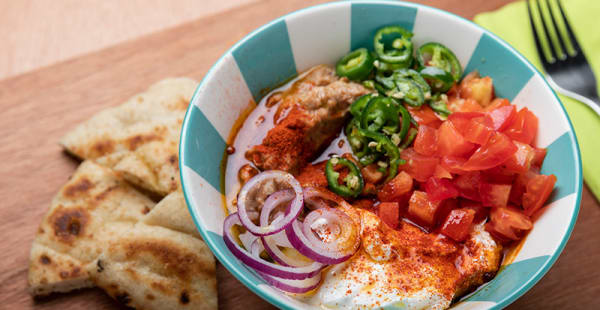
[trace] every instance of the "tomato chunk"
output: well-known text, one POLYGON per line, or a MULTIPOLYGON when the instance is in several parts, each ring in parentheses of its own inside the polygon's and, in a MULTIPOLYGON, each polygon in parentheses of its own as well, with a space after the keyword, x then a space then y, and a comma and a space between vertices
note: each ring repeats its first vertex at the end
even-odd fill
POLYGON ((524 213, 529 216, 533 215, 537 210, 541 208, 551 194, 557 179, 555 175, 537 175, 528 181, 525 192, 522 198, 523 203, 524 213))
POLYGON ((467 161, 462 168, 467 171, 482 170, 489 169, 499 165, 504 162, 517 151, 517 148, 507 136, 496 131, 485 144, 478 148, 475 152, 467 161))
POLYGON ((417 108, 408 106, 407 108, 413 119, 420 125, 424 125, 429 126, 434 128, 438 128, 442 122, 431 108, 426 105, 417 108))
POLYGON ((477 201, 481 201, 481 198, 479 192, 480 185, 482 180, 481 175, 479 171, 474 171, 476 172, 472 172, 462 175, 461 175, 454 179, 454 184, 458 190, 460 196, 472 200, 477 201))
POLYGON ((460 199, 459 204, 461 208, 472 209, 475 213, 474 222, 479 223, 488 218, 490 208, 485 207, 484 208, 480 202, 478 202, 466 199, 460 199))
POLYGON ((411 176, 416 180, 420 182, 424 182, 430 177, 434 174, 436 167, 439 163, 439 159, 435 157, 425 156, 418 153, 412 148, 407 148, 401 152, 401 158, 405 160, 406 164, 400 165, 399 170, 407 172, 411 176))
POLYGON ((538 128, 538 118, 530 111, 526 108, 522 108, 517 114, 514 120, 503 132, 510 138, 521 142, 527 144, 531 144, 536 136, 538 128))
POLYGON ((401 170, 393 179, 386 183, 384 185, 378 192, 377 195, 380 201, 388 202, 392 202, 397 201, 405 195, 411 191, 413 184, 413 178, 407 173, 401 170))
POLYGON ((545 158, 547 151, 545 148, 534 148, 534 156, 531 164, 538 167, 541 167, 545 158))
POLYGON ((426 192, 420 191, 414 191, 409 201, 408 214, 410 218, 418 224, 428 227, 432 227, 436 221, 436 215, 441 204, 441 201, 435 202, 429 199, 426 192))
POLYGON ((398 202, 383 202, 378 205, 378 214, 382 221, 392 228, 396 228, 398 226, 400 218, 400 208, 398 202))
POLYGON ((527 183, 528 185, 529 181, 539 174, 534 171, 530 170, 524 173, 519 174, 513 182, 509 199, 509 201, 517 205, 522 205, 523 200, 522 199, 524 192, 525 194, 527 183))
POLYGON ((507 184, 496 184, 485 182, 480 182, 480 195, 483 206, 492 207, 506 207, 508 203, 511 189, 511 185, 507 184))
POLYGON ((490 213, 490 221, 486 225, 486 230, 496 237, 503 241, 514 240, 520 240, 524 235, 524 233, 532 228, 533 224, 528 216, 511 207, 503 207, 499 208, 493 208, 490 213))
POLYGON ((458 191, 454 185, 450 180, 446 179, 439 179, 434 177, 430 177, 425 184, 425 190, 429 198, 434 201, 438 201, 450 198, 454 198, 458 196, 458 191))
POLYGON ((460 85, 460 91, 461 97, 466 98, 474 99, 483 107, 487 107, 491 103, 493 96, 494 92, 492 80, 489 76, 484 77, 480 78, 475 77, 470 79, 463 79, 460 85))
POLYGON ((438 136, 437 131, 435 128, 424 125, 419 126, 417 135, 414 142, 414 147, 415 151, 423 155, 432 156, 437 152, 438 136))
POLYGON ((441 156, 463 156, 468 154, 475 148, 474 144, 465 140, 465 139, 454 126, 451 122, 446 121, 439 127, 438 132, 438 154, 441 156))
POLYGON ((457 209, 450 211, 441 227, 441 233, 450 238, 458 242, 466 240, 470 232, 475 215, 475 211, 471 209, 457 209))
POLYGON ((451 173, 458 174, 464 174, 468 172, 462 169, 462 168, 466 160, 461 157, 450 156, 446 156, 441 159, 441 160, 440 164, 443 168, 451 173))
POLYGON ((510 103, 508 99, 502 98, 496 98, 494 99, 493 99, 489 106, 488 106, 484 108, 484 111, 488 112, 501 107, 508 106, 510 105, 510 103))
POLYGON ((488 115, 492 121, 493 129, 498 131, 502 131, 512 123, 516 115, 516 108, 512 105, 500 107, 490 111, 488 115))
POLYGON ((513 172, 519 173, 523 173, 529 170, 534 159, 535 155, 534 148, 527 144, 522 143, 517 141, 512 142, 517 146, 517 150, 509 159, 505 161, 503 165, 506 170, 513 172))
POLYGON ((438 164, 434 172, 433 176, 440 179, 444 178, 445 179, 452 179, 452 175, 451 174, 443 165, 439 164, 438 164))

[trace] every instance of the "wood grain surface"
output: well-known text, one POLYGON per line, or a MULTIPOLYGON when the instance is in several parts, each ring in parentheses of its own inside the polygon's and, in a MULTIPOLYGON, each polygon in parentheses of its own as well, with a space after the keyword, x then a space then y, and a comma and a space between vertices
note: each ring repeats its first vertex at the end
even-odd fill
MULTIPOLYGON (((59 294, 35 301, 25 292, 29 250, 35 231, 53 196, 79 163, 63 153, 57 143, 58 139, 77 124, 103 108, 119 104, 132 95, 143 90, 152 83, 169 76, 189 76, 199 80, 224 51, 250 31, 278 16, 323 1, 315 0, 261 0, 215 15, 209 16, 163 31, 0 82, 0 198, 0 298, 0 309, 112 309, 120 307, 98 289, 88 289, 66 294, 59 294)), ((591 309, 597 306, 600 289, 598 266, 600 260, 600 206, 586 188, 583 193, 580 215, 572 236, 563 253, 548 274, 532 289, 508 308, 515 309, 591 309)), ((268 309, 273 308, 248 290, 219 265, 218 272, 220 308, 225 309, 268 309)), ((509 0, 482 0, 472 1, 450 0, 420 1, 453 12, 471 19, 476 13, 496 9, 509 0)))

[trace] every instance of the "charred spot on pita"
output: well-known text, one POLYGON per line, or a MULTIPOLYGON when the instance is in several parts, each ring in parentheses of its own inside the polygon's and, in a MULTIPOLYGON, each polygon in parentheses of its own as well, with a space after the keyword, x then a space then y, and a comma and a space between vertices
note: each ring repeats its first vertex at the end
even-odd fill
POLYGON ((184 291, 181 292, 180 299, 181 304, 188 304, 190 301, 188 292, 184 290, 184 291))
POLYGON ((65 242, 71 242, 78 236, 82 234, 89 219, 89 216, 86 210, 78 208, 74 209, 66 209, 58 208, 52 216, 51 221, 55 236, 65 242))
POLYGON ((98 259, 97 262, 97 271, 98 273, 103 272, 104 268, 102 260, 98 259))
POLYGON ((76 180, 71 184, 67 186, 64 190, 64 195, 68 197, 72 197, 87 192, 94 187, 94 185, 91 181, 84 177, 83 177, 76 180))
POLYGON ((98 157, 106 154, 111 153, 114 151, 114 145, 113 141, 107 140, 102 141, 102 140, 97 142, 92 146, 92 150, 95 152, 95 156, 92 157, 98 157))
POLYGON ((52 264, 51 263, 52 261, 51 260, 47 255, 41 255, 40 258, 40 263, 44 265, 52 264))

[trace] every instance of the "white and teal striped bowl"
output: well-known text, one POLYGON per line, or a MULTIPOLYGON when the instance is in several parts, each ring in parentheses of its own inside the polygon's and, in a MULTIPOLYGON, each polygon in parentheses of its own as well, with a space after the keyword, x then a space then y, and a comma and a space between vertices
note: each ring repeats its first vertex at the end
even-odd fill
POLYGON ((324 63, 333 64, 349 51, 361 47, 372 47, 372 38, 377 28, 392 24, 399 24, 413 31, 415 46, 430 41, 441 42, 453 50, 465 68, 466 73, 477 69, 483 76, 492 76, 497 96, 508 98, 519 107, 526 106, 538 116, 541 122, 536 144, 549 150, 541 173, 557 175, 558 181, 547 209, 536 221, 535 225, 512 263, 505 266, 493 280, 454 308, 485 309, 499 309, 508 305, 526 292, 545 274, 556 260, 569 238, 577 217, 582 187, 581 164, 578 146, 572 125, 560 101, 541 75, 527 60, 501 39, 465 19, 431 7, 395 1, 345 1, 311 7, 281 17, 261 27, 244 38, 223 55, 209 71, 194 94, 183 125, 180 148, 180 166, 183 188, 189 209, 201 234, 215 255, 230 272, 254 292, 272 304, 285 309, 306 309, 310 306, 293 299, 271 287, 233 256, 225 246, 222 237, 222 225, 224 217, 221 165, 225 147, 235 121, 251 100, 259 101, 265 90, 277 85, 313 66, 324 63))

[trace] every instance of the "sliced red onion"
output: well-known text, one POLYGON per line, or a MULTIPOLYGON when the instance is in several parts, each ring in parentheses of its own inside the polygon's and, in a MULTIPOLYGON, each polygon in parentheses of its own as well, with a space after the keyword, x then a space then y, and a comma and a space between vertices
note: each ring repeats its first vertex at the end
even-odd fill
POLYGON ((318 287, 320 283, 321 279, 321 275, 319 274, 313 277, 301 280, 293 280, 285 279, 274 277, 264 273, 258 272, 263 278, 266 282, 275 287, 279 289, 290 293, 301 294, 308 292, 318 287))
POLYGON ((305 204, 308 208, 312 210, 321 208, 330 207, 325 201, 330 201, 336 204, 336 205, 340 203, 341 198, 334 194, 328 191, 319 189, 312 187, 307 187, 303 189, 303 193, 305 204))
POLYGON ((354 253, 359 244, 358 231, 355 225, 352 225, 352 219, 344 212, 338 209, 330 208, 316 210, 308 214, 304 221, 302 228, 304 234, 312 245, 324 251, 331 251, 331 249, 337 249, 337 251, 345 253, 354 253), (331 240, 325 240, 313 232, 317 227, 323 225, 328 226, 331 240))
POLYGON ((250 179, 242 188, 239 194, 237 203, 238 209, 237 213, 244 227, 253 234, 259 236, 264 236, 274 234, 286 228, 293 220, 297 218, 303 208, 303 201, 304 201, 302 189, 299 182, 290 174, 286 172, 275 170, 270 170, 261 173, 250 179), (248 216, 246 204, 249 192, 257 186, 262 186, 263 183, 270 179, 276 180, 279 182, 288 184, 294 192, 295 196, 286 210, 285 215, 281 220, 274 221, 270 224, 266 226, 258 226, 253 223, 248 216))
MULTIPOLYGON (((275 214, 273 221, 269 225, 269 221, 271 213, 274 209, 285 203, 289 203, 291 201, 295 198, 295 193, 291 190, 282 190, 269 195, 265 201, 263 206, 261 210, 260 217, 259 221, 260 227, 266 227, 270 225, 275 225, 285 217, 285 215, 282 211, 275 214)), ((289 207, 285 209, 289 211, 289 207)))
POLYGON ((239 238, 241 242, 243 247, 247 250, 250 251, 251 247, 251 245, 259 239, 260 238, 256 236, 249 232, 245 232, 238 235, 238 239, 239 238))
MULTIPOLYGON (((342 211, 331 208, 323 208, 310 212, 304 224, 295 221, 285 229, 286 234, 291 244, 302 254, 311 259, 324 264, 338 264, 350 258, 358 248, 360 242, 358 229, 353 221, 342 211), (328 243, 316 238, 308 238, 303 229, 303 225, 308 225, 310 228, 313 222, 321 218, 325 218, 329 221, 336 221, 340 226, 340 235, 334 237, 343 239, 328 243), (313 212, 318 213, 312 216, 313 212)), ((310 234, 314 234, 311 229, 310 234)))
POLYGON ((223 231, 224 242, 233 255, 240 259, 243 263, 259 272, 261 272, 271 276, 286 279, 301 280, 313 277, 319 275, 321 270, 324 267, 322 263, 315 262, 307 266, 301 267, 293 267, 283 266, 266 261, 257 256, 252 255, 251 253, 243 249, 235 240, 230 229, 235 225, 242 225, 239 217, 237 213, 233 213, 225 219, 223 231))
MULTIPOLYGON (((280 264, 284 266, 301 267, 307 266, 311 264, 311 262, 293 257, 285 254, 278 246, 274 236, 266 236, 264 237, 260 237, 262 241, 265 250, 273 260, 280 264)), ((289 248, 293 249, 291 244, 289 248)))
POLYGON ((256 257, 260 257, 260 253, 265 249, 263 246, 262 241, 257 236, 257 239, 251 244, 250 248, 250 252, 252 256, 256 257))

